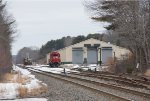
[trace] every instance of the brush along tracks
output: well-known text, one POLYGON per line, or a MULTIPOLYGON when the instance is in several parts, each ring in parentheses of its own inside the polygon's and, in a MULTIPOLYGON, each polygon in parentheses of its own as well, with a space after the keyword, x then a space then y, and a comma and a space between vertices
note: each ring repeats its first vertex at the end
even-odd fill
POLYGON ((114 85, 103 83, 96 81, 88 79, 83 76, 68 74, 56 74, 48 72, 44 72, 40 70, 28 68, 31 71, 39 73, 43 75, 44 75, 55 78, 61 80, 74 84, 78 86, 80 86, 93 91, 105 96, 113 99, 113 101, 150 101, 150 94, 145 93, 136 91, 121 87, 114 85))

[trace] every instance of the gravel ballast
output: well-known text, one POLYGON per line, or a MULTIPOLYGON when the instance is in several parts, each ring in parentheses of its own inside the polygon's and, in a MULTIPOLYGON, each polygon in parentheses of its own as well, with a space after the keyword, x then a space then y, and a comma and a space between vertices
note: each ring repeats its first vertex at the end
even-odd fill
POLYGON ((38 79, 41 81, 42 81, 47 84, 48 88, 48 89, 47 93, 42 94, 38 96, 35 97, 44 97, 48 99, 48 101, 117 101, 115 100, 114 99, 107 96, 102 95, 92 91, 86 89, 73 84, 67 83, 69 82, 62 81, 57 79, 42 75, 43 74, 39 74, 34 72, 34 73, 32 72, 36 77, 38 79))

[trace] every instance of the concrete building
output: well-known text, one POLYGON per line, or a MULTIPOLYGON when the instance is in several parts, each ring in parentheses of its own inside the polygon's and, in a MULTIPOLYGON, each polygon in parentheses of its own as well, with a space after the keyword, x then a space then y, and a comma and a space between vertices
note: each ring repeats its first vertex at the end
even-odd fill
MULTIPOLYGON (((115 56, 118 59, 122 59, 125 55, 129 55, 130 51, 124 48, 108 43, 95 39, 91 38, 87 40, 81 42, 64 48, 56 51, 59 52, 61 56, 61 60, 63 64, 83 64, 85 62, 88 64, 98 64, 103 63, 101 64, 106 64, 107 62, 111 57, 112 60, 115 56)), ((47 53, 47 63, 48 61, 50 52, 48 55, 47 53)))

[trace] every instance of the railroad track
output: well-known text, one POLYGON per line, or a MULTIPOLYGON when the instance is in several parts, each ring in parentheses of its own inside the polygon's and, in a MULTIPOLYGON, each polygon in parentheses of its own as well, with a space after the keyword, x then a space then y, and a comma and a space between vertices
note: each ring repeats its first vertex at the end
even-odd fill
POLYGON ((44 72, 40 70, 28 68, 31 71, 39 73, 43 75, 49 76, 54 78, 68 82, 79 86, 84 87, 87 89, 91 90, 95 92, 97 92, 101 94, 105 95, 109 97, 111 97, 115 100, 113 101, 150 101, 150 94, 145 93, 125 88, 114 85, 102 83, 92 80, 87 79, 82 76, 83 77, 79 77, 69 74, 70 75, 66 74, 56 74, 48 72, 44 72))
POLYGON ((87 73, 70 73, 73 75, 78 75, 88 77, 92 77, 100 79, 102 79, 110 81, 114 81, 121 84, 128 85, 133 87, 144 88, 148 90, 150 90, 150 88, 148 87, 150 84, 150 82, 148 81, 146 81, 138 79, 128 78, 120 76, 112 75, 101 74, 87 73))

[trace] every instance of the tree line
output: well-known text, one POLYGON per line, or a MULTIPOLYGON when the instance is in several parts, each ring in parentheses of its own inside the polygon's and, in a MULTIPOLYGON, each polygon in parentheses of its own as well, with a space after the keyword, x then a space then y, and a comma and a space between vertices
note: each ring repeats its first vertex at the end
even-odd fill
POLYGON ((141 71, 145 71, 148 68, 150 68, 150 0, 95 0, 93 1, 85 2, 85 7, 86 5, 87 10, 91 12, 91 19, 92 19, 99 22, 108 22, 109 24, 109 26, 105 27, 109 33, 112 33, 113 35, 117 35, 117 36, 121 41, 122 45, 129 49, 132 52, 134 61, 133 62, 135 68, 139 62, 141 71))
POLYGON ((73 37, 69 36, 60 38, 61 39, 52 40, 48 41, 45 45, 42 45, 40 49, 33 47, 24 47, 21 49, 19 51, 16 57, 14 62, 18 64, 22 64, 23 63, 23 59, 27 57, 31 58, 33 62, 37 62, 41 60, 42 62, 43 63, 44 63, 43 58, 45 58, 47 54, 53 51, 58 50, 71 45, 75 44, 88 39, 91 38, 97 39, 103 41, 108 42, 121 46, 121 42, 116 37, 116 35, 111 35, 110 33, 106 34, 107 33, 103 34, 105 33, 99 34, 100 33, 96 33, 94 34, 89 34, 86 36, 82 35, 76 36, 78 37, 73 37))
POLYGON ((26 58, 33 59, 30 61, 34 62, 38 62, 36 61, 38 60, 40 55, 39 52, 39 48, 35 47, 22 47, 24 48, 20 49, 17 55, 18 56, 15 56, 14 60, 15 58, 14 63, 19 64, 23 64, 24 62, 22 61, 26 58))
POLYGON ((115 38, 113 35, 107 34, 101 33, 103 34, 96 33, 94 34, 90 34, 86 36, 82 35, 76 36, 78 37, 72 37, 70 36, 64 37, 60 39, 48 41, 45 45, 42 45, 41 49, 40 47, 40 52, 41 58, 47 56, 45 55, 53 51, 58 50, 71 45, 75 44, 88 39, 91 38, 97 39, 103 41, 110 42, 114 44, 121 45, 116 43, 120 40, 116 39, 115 38), (113 40, 110 40, 111 39, 113 40))
POLYGON ((7 72, 11 72, 10 71, 12 67, 12 62, 11 58, 12 60, 11 53, 11 46, 13 39, 13 35, 15 32, 15 21, 12 16, 7 13, 6 6, 7 5, 4 1, 3 3, 3 0, 0 0, 0 79, 2 75, 7 72))

